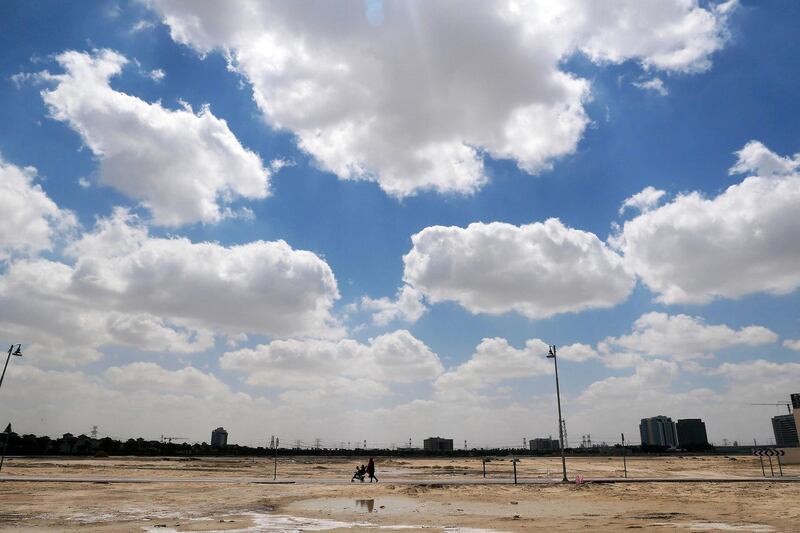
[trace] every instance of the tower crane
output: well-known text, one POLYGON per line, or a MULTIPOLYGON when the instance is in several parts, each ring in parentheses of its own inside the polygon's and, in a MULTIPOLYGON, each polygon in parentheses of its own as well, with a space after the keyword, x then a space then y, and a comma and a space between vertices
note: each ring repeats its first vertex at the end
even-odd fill
POLYGON ((790 415, 791 413, 791 404, 787 402, 778 402, 774 403, 752 403, 749 405, 768 406, 785 406, 790 415))
POLYGON ((171 436, 167 436, 161 435, 161 443, 166 442, 169 444, 171 444, 173 440, 177 441, 184 440, 188 440, 188 438, 182 437, 171 436))

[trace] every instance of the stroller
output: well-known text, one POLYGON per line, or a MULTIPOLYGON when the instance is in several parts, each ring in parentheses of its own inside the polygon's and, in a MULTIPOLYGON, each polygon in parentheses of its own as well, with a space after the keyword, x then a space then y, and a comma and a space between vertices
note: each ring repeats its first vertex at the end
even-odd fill
POLYGON ((358 467, 357 466, 356 470, 351 479, 351 483, 353 482, 357 479, 361 482, 363 483, 366 475, 366 465, 362 465, 358 467))

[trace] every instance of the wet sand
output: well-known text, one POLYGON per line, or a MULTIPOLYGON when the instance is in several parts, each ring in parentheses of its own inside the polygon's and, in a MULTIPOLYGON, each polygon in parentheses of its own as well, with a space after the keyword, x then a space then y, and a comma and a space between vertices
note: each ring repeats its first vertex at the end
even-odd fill
MULTIPOLYGON (((581 529, 612 531, 635 529, 662 531, 800 531, 800 484, 745 483, 727 484, 680 483, 529 485, 402 485, 389 482, 336 485, 276 485, 170 482, 154 484, 52 483, 0 482, 0 530, 7 531, 316 531, 364 530, 477 532, 484 531, 575 531, 581 529)), ((273 477, 271 459, 231 458, 184 459, 172 458, 111 458, 107 459, 13 458, 4 465, 3 475, 191 478, 206 477, 273 477)), ((746 457, 629 458, 628 469, 631 476, 708 477, 762 476, 758 460, 746 457)), ((480 459, 377 459, 377 475, 383 480, 482 478, 482 465, 480 459)), ((278 478, 349 479, 358 459, 316 458, 280 458, 278 478)), ((620 458, 569 458, 570 476, 622 476, 620 458)), ((519 477, 560 479, 560 461, 556 458, 537 459, 523 458, 518 465, 519 477)), ((507 458, 487 463, 488 477, 510 479, 512 467, 507 458)), ((783 467, 786 475, 800 475, 800 466, 783 467)))

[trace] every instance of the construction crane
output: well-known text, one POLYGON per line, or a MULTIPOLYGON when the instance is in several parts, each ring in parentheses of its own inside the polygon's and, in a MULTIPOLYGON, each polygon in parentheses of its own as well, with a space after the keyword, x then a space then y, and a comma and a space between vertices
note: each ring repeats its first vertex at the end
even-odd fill
POLYGON ((791 413, 791 404, 787 402, 779 402, 775 403, 752 403, 749 405, 768 406, 785 406, 790 415, 791 413))
POLYGON ((188 440, 188 438, 183 437, 167 436, 161 435, 161 443, 166 442, 169 444, 171 444, 173 440, 177 441, 182 440, 188 440))

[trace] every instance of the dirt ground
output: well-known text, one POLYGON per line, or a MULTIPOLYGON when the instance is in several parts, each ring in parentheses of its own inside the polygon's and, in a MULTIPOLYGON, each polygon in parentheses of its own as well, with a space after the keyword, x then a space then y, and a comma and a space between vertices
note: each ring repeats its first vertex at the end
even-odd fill
MULTIPOLYGON (((367 530, 481 533, 492 531, 617 531, 635 529, 662 531, 800 531, 800 483, 675 483, 524 485, 442 485, 437 480, 482 479, 481 459, 376 459, 379 484, 289 484, 215 483, 218 478, 272 478, 273 462, 263 458, 114 458, 102 459, 10 458, 3 467, 3 475, 24 476, 165 478, 208 479, 209 483, 60 483, 0 482, 0 531, 132 531, 143 532, 203 531, 270 532, 367 530), (392 484, 392 480, 431 481, 420 485, 392 484)), ((747 457, 628 458, 628 472, 630 477, 762 477, 758 459, 747 457)), ((278 480, 349 480, 358 458, 279 458, 278 480)), ((569 476, 622 477, 622 458, 568 458, 569 476)), ((559 458, 523 458, 518 464, 519 478, 560 478, 559 458)), ((510 479, 513 467, 506 457, 487 463, 487 477, 510 479)), ((800 466, 784 466, 785 475, 800 475, 800 466)))

